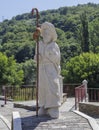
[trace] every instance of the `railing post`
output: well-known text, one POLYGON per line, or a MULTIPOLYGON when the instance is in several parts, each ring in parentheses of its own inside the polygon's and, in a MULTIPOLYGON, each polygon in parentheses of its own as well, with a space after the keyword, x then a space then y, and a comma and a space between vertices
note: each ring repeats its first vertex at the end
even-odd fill
POLYGON ((65 78, 60 75, 59 77, 60 89, 60 98, 62 104, 63 102, 63 79, 65 78))
POLYGON ((84 85, 85 89, 85 101, 88 101, 88 97, 87 88, 88 81, 87 80, 83 80, 82 83, 84 85))
POLYGON ((75 111, 77 108, 77 98, 78 100, 77 95, 77 89, 75 87, 75 111))
POLYGON ((84 90, 85 89, 81 88, 81 102, 83 102, 84 90))
POLYGON ((7 87, 3 86, 4 96, 4 103, 5 105, 7 100, 6 99, 6 88, 7 87))

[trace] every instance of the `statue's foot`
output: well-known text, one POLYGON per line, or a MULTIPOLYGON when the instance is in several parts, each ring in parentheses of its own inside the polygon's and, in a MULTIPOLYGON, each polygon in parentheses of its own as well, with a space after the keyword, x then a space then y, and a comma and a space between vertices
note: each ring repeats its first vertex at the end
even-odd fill
POLYGON ((41 115, 46 115, 47 111, 46 113, 46 109, 43 108, 45 107, 41 107, 40 109, 39 107, 38 115, 43 116, 41 115))
POLYGON ((53 118, 59 118, 59 108, 57 107, 53 108, 49 108, 47 111, 48 115, 53 118))

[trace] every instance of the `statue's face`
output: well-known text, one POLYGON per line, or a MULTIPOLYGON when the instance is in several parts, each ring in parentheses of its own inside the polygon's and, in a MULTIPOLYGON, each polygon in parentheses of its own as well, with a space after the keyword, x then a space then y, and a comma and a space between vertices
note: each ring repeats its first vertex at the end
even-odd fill
POLYGON ((50 42, 51 42, 52 38, 51 33, 49 30, 50 29, 43 29, 42 31, 42 35, 44 43, 46 44, 50 42))

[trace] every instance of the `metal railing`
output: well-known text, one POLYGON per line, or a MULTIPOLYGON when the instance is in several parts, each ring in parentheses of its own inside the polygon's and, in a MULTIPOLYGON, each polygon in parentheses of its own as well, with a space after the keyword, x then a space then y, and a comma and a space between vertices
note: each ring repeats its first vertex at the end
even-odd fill
MULTIPOLYGON (((25 100, 23 101, 27 100, 31 100, 35 99, 36 95, 36 86, 35 84, 33 85, 24 85, 20 87, 12 86, 2 86, 4 87, 0 86, 0 96, 1 94, 4 98, 4 102, 6 102, 3 104, 6 104, 7 100, 14 100, 18 101, 18 100, 22 101, 25 100)), ((74 83, 72 84, 63 84, 63 93, 67 93, 67 96, 70 97, 74 97, 75 95, 75 87, 76 87, 81 84, 77 83, 74 83)))
POLYGON ((86 103, 86 90, 85 85, 82 85, 75 88, 75 108, 76 110, 79 106, 79 102, 84 102, 85 101, 86 103))
POLYGON ((99 88, 88 88, 87 92, 88 90, 88 96, 89 102, 99 102, 99 88))
POLYGON ((80 83, 66 83, 64 84, 63 85, 63 93, 67 93, 67 96, 70 97, 74 97, 75 95, 75 87, 79 87, 78 86, 82 84, 80 83))
POLYGON ((6 105, 7 100, 22 101, 31 100, 35 99, 35 92, 36 94, 35 90, 36 92, 36 87, 34 86, 27 86, 17 87, 14 86, 10 87, 5 87, 3 90, 4 101, 6 105))
POLYGON ((87 91, 85 85, 82 85, 75 88, 75 109, 79 108, 79 102, 87 102, 85 101, 90 102, 99 102, 99 88, 87 88, 87 91))

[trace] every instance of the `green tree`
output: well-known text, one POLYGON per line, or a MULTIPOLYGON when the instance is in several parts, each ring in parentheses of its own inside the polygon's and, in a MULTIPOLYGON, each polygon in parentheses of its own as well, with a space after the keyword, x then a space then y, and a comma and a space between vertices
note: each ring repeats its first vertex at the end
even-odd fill
POLYGON ((65 67, 62 71, 62 75, 64 76, 64 81, 67 82, 73 83, 74 82, 82 82, 82 80, 87 79, 89 81, 90 79, 90 82, 95 79, 96 74, 99 72, 99 54, 89 53, 83 53, 78 56, 76 56, 72 58, 66 63, 65 67))
POLYGON ((33 58, 35 51, 35 50, 34 46, 30 43, 25 43, 21 45, 20 45, 18 49, 18 51, 15 56, 16 59, 18 63, 25 62, 25 60, 27 60, 33 58))
POLYGON ((19 66, 19 64, 17 64, 13 57, 9 57, 9 59, 7 56, 0 52, 0 83, 3 84, 15 84, 19 85, 23 83, 22 82, 24 76, 23 71, 19 66))
POLYGON ((80 16, 81 22, 81 40, 82 52, 89 52, 89 37, 88 24, 87 14, 85 10, 80 16))
MULTIPOLYGON (((48 21, 54 24, 56 28, 58 36, 58 38, 57 42, 59 45, 61 52, 61 62, 62 70, 67 71, 65 70, 67 62, 72 58, 80 54, 83 50, 83 52, 88 52, 89 48, 87 48, 90 47, 91 52, 98 53, 99 53, 99 21, 99 4, 95 4, 89 3, 90 4, 79 5, 71 7, 62 7, 58 9, 56 9, 44 11, 39 12, 41 16, 39 20, 40 25, 41 24, 46 21, 48 21), (83 10, 87 10, 87 14, 83 12, 85 11, 83 10), (90 37, 89 41, 88 42, 88 37, 90 37), (77 29, 78 30, 80 31, 78 33, 77 29), (90 42, 90 46, 89 46, 89 42, 90 42), (81 50, 82 47, 82 51, 81 50)), ((34 18, 30 12, 29 13, 18 15, 10 20, 5 20, 2 22, 0 22, 0 52, 2 52, 8 56, 6 57, 12 57, 10 56, 14 55, 16 62, 19 63, 18 66, 26 62, 28 61, 26 60, 31 60, 34 56, 35 45, 35 41, 33 41, 32 34, 36 28, 35 23, 36 19, 36 15, 34 15, 34 18)), ((24 78, 24 81, 29 82, 25 80, 24 78)), ((28 67, 26 67, 27 69, 28 71, 28 67)))
POLYGON ((22 63, 21 63, 23 71, 24 71, 24 84, 33 84, 34 81, 35 83, 36 77, 36 64, 33 59, 28 60, 26 62, 22 63))
POLYGON ((97 53, 99 52, 99 18, 97 18, 97 19, 90 23, 90 41, 91 43, 90 48, 92 52, 97 53))

